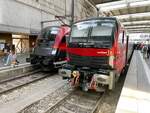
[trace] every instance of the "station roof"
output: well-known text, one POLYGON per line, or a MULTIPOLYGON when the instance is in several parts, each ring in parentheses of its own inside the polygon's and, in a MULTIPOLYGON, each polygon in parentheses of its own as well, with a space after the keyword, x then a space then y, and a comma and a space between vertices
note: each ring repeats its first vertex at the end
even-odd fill
POLYGON ((110 15, 118 18, 123 24, 130 34, 131 33, 141 33, 146 32, 150 33, 150 0, 91 0, 91 3, 95 4, 99 10, 101 15, 110 15))
MULTIPOLYGON (((104 3, 113 2, 114 0, 89 0, 95 4, 95 5, 104 3)), ((119 1, 120 0, 116 0, 115 1, 119 1)))

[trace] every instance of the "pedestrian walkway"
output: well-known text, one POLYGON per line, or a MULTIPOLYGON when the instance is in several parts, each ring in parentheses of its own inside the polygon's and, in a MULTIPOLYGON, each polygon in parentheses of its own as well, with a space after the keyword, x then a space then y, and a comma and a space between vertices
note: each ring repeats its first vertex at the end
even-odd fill
MULTIPOLYGON (((19 61, 19 65, 20 64, 26 63, 26 58, 30 56, 29 55, 28 53, 23 53, 25 54, 17 54, 17 60, 19 61)), ((4 65, 4 64, 2 60, 2 56, 0 59, 0 67, 7 67, 5 66, 4 65)))
MULTIPOLYGON (((150 113, 149 111, 150 105, 150 67, 149 62, 146 61, 143 57, 140 51, 134 51, 134 52, 129 68, 125 81, 121 94, 119 101, 117 106, 116 113, 150 113)), ((148 58, 147 60, 149 61, 148 58)))
POLYGON ((145 60, 149 68, 150 68, 150 58, 145 60))

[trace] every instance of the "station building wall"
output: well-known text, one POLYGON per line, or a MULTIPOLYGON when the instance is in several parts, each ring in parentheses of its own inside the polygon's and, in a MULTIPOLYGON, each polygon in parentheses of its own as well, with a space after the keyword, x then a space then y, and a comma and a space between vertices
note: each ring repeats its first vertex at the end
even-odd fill
MULTIPOLYGON (((71 11, 71 1, 73 0, 0 0, 0 31, 8 32, 25 33, 30 34, 39 32, 41 28, 40 22, 46 20, 51 20, 55 19, 56 14, 57 15, 59 16, 70 15, 71 11)), ((74 0, 75 2, 75 20, 79 20, 87 17, 91 17, 96 16, 96 9, 95 9, 89 4, 88 0, 74 0)), ((69 22, 69 18, 65 21, 69 22)), ((50 23, 53 24, 59 24, 57 23, 50 23)))

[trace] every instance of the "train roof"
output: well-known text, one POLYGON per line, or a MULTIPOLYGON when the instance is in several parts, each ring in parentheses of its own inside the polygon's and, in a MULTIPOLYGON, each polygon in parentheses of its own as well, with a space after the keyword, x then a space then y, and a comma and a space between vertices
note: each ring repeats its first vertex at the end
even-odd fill
POLYGON ((51 28, 55 28, 53 27, 58 28, 65 26, 70 27, 67 25, 61 25, 59 26, 48 26, 43 28, 42 30, 50 29, 51 28))
POLYGON ((46 30, 47 29, 49 29, 55 27, 55 28, 59 28, 61 26, 49 26, 42 28, 46 30))
MULTIPOLYGON (((118 26, 118 25, 122 27, 120 28, 124 28, 123 24, 121 24, 121 22, 115 17, 93 17, 95 18, 90 18, 81 20, 74 23, 75 24, 82 22, 96 20, 110 20, 111 22, 111 20, 115 21, 116 25, 118 26)), ((118 28, 118 27, 117 26, 117 28, 118 28)))
POLYGON ((117 18, 115 17, 93 17, 95 18, 90 18, 81 20, 74 23, 75 24, 81 22, 93 20, 115 20, 113 21, 118 22, 117 18))

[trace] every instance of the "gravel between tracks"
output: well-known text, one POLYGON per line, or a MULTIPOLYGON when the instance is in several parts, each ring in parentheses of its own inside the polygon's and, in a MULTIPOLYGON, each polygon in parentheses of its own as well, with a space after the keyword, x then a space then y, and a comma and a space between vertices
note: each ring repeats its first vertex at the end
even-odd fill
POLYGON ((66 81, 62 81, 62 80, 61 76, 55 75, 48 78, 44 79, 32 84, 30 84, 19 89, 17 89, 11 92, 1 95, 0 96, 0 112, 3 113, 10 113, 11 110, 11 113, 17 113, 24 108, 29 105, 43 98, 49 94, 53 92, 57 89, 61 87, 65 84, 66 84, 66 81))
POLYGON ((70 94, 69 93, 73 90, 68 86, 70 85, 65 85, 63 86, 55 91, 55 92, 52 93, 39 101, 38 101, 35 103, 29 106, 20 112, 18 113, 43 113, 47 111, 45 110, 47 110, 58 102, 66 96, 70 94))

